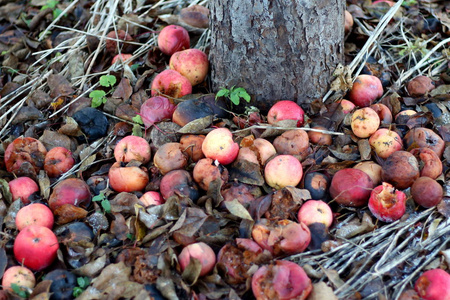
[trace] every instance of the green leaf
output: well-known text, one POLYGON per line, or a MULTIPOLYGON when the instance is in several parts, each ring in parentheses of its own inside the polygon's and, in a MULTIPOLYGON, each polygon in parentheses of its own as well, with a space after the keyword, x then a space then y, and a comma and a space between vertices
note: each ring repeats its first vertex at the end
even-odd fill
POLYGON ((53 19, 56 19, 63 11, 61 9, 57 8, 53 10, 53 19))
POLYGON ((132 131, 132 135, 135 136, 143 137, 143 134, 141 126, 138 124, 134 124, 133 127, 132 131))
POLYGON ((103 201, 105 199, 105 195, 102 193, 101 193, 97 195, 92 198, 92 201, 103 201))
POLYGON ((89 95, 90 98, 92 98, 92 101, 91 106, 94 108, 98 107, 104 103, 106 103, 107 99, 104 97, 106 94, 104 91, 100 90, 93 90, 89 95))
POLYGON ((238 95, 233 93, 230 95, 230 99, 233 104, 238 105, 239 105, 240 101, 239 99, 240 99, 238 95))
POLYGON ((244 90, 244 91, 239 92, 239 97, 240 97, 244 99, 248 102, 250 102, 251 98, 249 94, 244 90))
POLYGON ((73 290, 72 294, 74 298, 75 297, 76 298, 82 294, 84 290, 82 288, 78 287, 74 287, 73 290))
POLYGON ((77 283, 79 286, 80 287, 84 289, 89 286, 90 282, 90 278, 88 277, 78 277, 77 279, 77 283))
POLYGON ((101 204, 103 208, 106 213, 110 213, 111 211, 111 206, 110 202, 106 199, 102 200, 101 204))
POLYGON ((132 118, 133 122, 135 122, 135 123, 143 125, 144 123, 140 115, 136 115, 136 116, 132 118))
POLYGON ((230 93, 230 90, 224 88, 220 90, 219 90, 216 95, 216 100, 219 97, 225 96, 228 97, 230 93))
POLYGON ((117 80, 115 76, 113 75, 104 75, 100 77, 100 81, 99 81, 101 86, 106 87, 111 87, 115 84, 117 80))

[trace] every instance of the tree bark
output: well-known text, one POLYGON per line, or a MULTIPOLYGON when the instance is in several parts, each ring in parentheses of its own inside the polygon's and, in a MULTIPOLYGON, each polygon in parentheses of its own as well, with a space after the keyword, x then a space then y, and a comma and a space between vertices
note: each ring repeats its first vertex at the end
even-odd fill
POLYGON ((222 87, 229 88, 233 86, 244 87, 252 96, 252 103, 243 105, 254 105, 266 112, 269 107, 279 100, 293 100, 300 104, 310 102, 323 96, 328 90, 334 69, 343 59, 344 29, 344 14, 345 4, 343 0, 210 0, 210 11, 211 45, 209 57, 211 65, 211 76, 213 92, 217 92, 222 87))

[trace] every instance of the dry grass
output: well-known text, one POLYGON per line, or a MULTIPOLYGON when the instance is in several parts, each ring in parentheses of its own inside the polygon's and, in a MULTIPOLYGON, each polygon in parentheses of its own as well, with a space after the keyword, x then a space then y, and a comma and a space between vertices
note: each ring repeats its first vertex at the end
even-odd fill
MULTIPOLYGON (((448 247, 450 239, 450 221, 441 219, 433 208, 420 213, 412 214, 406 221, 398 221, 359 236, 344 241, 342 245, 326 253, 307 252, 290 258, 302 265, 308 264, 317 272, 322 274, 321 279, 333 283, 339 299, 347 299, 373 281, 398 268, 408 269, 408 273, 392 279, 387 283, 383 282, 383 288, 374 292, 368 299, 378 299, 379 293, 383 293, 388 299, 396 299, 404 289, 410 287, 412 281, 421 270, 437 257, 440 251, 448 247), (325 275, 324 270, 335 270, 338 275, 347 277, 344 283, 325 275), (414 226, 420 221, 424 225, 420 227, 414 226)), ((29 95, 36 89, 49 90, 45 80, 52 72, 49 66, 56 59, 65 66, 61 75, 70 76, 70 61, 83 58, 85 63, 83 76, 75 77, 71 79, 78 96, 53 113, 50 118, 62 113, 72 104, 88 94, 98 86, 98 79, 101 75, 126 68, 125 64, 117 64, 100 73, 92 73, 93 67, 104 48, 107 33, 111 30, 117 30, 119 22, 128 22, 123 16, 117 14, 118 8, 125 13, 134 13, 142 18, 157 10, 164 12, 177 9, 186 5, 186 1, 178 0, 162 0, 150 5, 142 6, 143 1, 119 0, 99 0, 91 7, 91 18, 83 31, 57 25, 58 19, 54 20, 43 34, 54 29, 71 31, 76 34, 74 38, 65 41, 54 48, 34 53, 38 59, 27 76, 27 82, 14 93, 8 95, 1 99, 1 109, 16 101, 15 105, 0 117, 1 126, 0 137, 3 141, 9 133, 9 126, 19 109, 26 101, 28 97, 18 100, 19 95, 25 93, 29 95), (84 55, 88 36, 96 36, 100 41, 98 47, 88 55, 84 55), (59 51, 63 55, 56 56, 59 51), (44 64, 45 59, 50 61, 44 64)), ((375 30, 371 32, 358 20, 357 25, 370 36, 367 42, 349 66, 349 71, 353 79, 359 74, 370 54, 390 65, 395 65, 399 58, 399 48, 392 46, 400 40, 406 48, 411 46, 413 42, 408 35, 401 20, 392 25, 392 19, 403 1, 399 1, 380 21, 375 30), (394 29, 386 33, 385 29, 389 23, 394 29)), ((414 52, 410 53, 410 63, 405 70, 398 70, 398 78, 391 90, 399 90, 407 79, 415 75, 425 73, 435 75, 441 71, 446 58, 440 52, 450 39, 446 39, 437 44, 418 61, 414 56, 414 52)), ((94 143, 84 154, 84 159, 65 175, 77 173, 89 158, 96 153, 101 146, 108 142, 109 136, 94 143)), ((138 48, 133 54, 133 59, 143 56, 152 48, 156 46, 156 32, 143 44, 137 43, 138 48)), ((209 30, 205 30, 195 48, 205 48, 209 42, 209 30)), ((156 30, 130 21, 129 26, 139 26, 148 32, 156 30)), ((189 3, 206 5, 208 1, 193 0, 189 3)), ((65 10, 69 11, 79 0, 74 0, 65 10)), ((330 90, 324 100, 334 93, 330 90)), ((357 218, 353 213, 348 219, 357 218)))

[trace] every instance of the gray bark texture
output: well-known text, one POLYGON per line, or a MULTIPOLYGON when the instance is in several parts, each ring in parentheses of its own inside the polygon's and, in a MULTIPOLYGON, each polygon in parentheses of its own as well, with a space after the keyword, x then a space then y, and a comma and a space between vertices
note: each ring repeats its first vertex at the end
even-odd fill
POLYGON ((310 102, 323 96, 328 90, 332 74, 338 63, 343 63, 344 41, 344 18, 345 0, 210 0, 211 47, 209 56, 211 69, 212 90, 216 93, 221 87, 229 88, 233 86, 244 87, 252 96, 252 103, 248 104, 243 101, 245 105, 254 105, 265 111, 278 100, 293 100, 300 104, 310 102))

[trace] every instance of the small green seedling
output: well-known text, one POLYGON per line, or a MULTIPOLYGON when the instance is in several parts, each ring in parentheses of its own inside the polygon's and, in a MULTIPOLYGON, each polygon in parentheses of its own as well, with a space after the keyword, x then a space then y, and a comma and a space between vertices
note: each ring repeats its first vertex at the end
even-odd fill
POLYGON ((72 294, 75 298, 81 295, 85 289, 89 286, 90 282, 90 278, 88 277, 79 277, 78 276, 77 281, 78 286, 73 288, 73 290, 72 294))
POLYGON ((111 211, 111 205, 109 201, 103 193, 102 192, 92 198, 92 201, 99 202, 100 202, 101 205, 103 209, 106 213, 110 213, 111 211))
POLYGON ((136 115, 136 116, 132 118, 132 120, 134 123, 132 131, 132 135, 136 136, 143 137, 143 132, 141 126, 142 125, 144 125, 144 123, 140 115, 136 115))
POLYGON ((60 1, 58 0, 47 0, 47 1, 46 5, 42 6, 41 10, 44 10, 48 8, 52 9, 53 15, 53 19, 56 19, 62 12, 62 10, 57 7, 60 1))
POLYGON ((250 96, 245 89, 241 87, 236 87, 234 86, 229 89, 223 88, 221 88, 217 93, 215 98, 224 97, 228 98, 235 105, 239 105, 241 97, 242 98, 247 102, 250 102, 251 98, 250 96))
MULTIPOLYGON (((112 92, 112 88, 108 93, 102 90, 94 90, 90 92, 89 97, 92 98, 91 106, 94 108, 98 107, 103 104, 107 102, 107 100, 106 95, 112 92)), ((107 88, 109 87, 113 87, 117 81, 116 77, 113 75, 105 75, 101 76, 99 81, 100 85, 107 88)))

